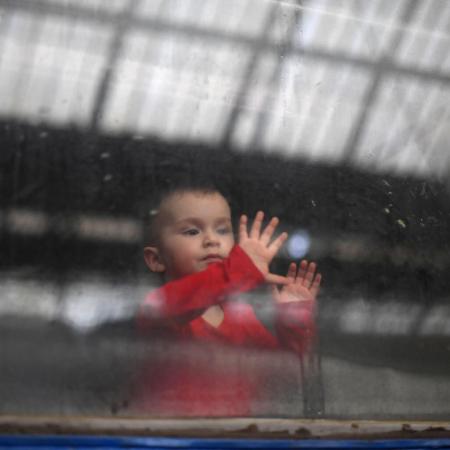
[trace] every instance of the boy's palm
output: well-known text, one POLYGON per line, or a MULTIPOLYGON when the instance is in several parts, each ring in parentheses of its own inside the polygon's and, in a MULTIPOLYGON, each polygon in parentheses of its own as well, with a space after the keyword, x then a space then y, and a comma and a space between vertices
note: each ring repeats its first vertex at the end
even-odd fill
POLYGON ((314 301, 318 294, 320 288, 321 278, 321 274, 316 273, 316 264, 312 262, 308 264, 307 260, 302 260, 298 269, 295 263, 291 263, 288 270, 287 277, 289 283, 280 289, 276 286, 272 287, 274 297, 277 303, 283 303, 309 301, 314 301))
POLYGON ((256 215, 249 234, 247 228, 248 219, 246 215, 241 216, 239 230, 239 245, 251 259, 255 265, 265 277, 266 282, 278 284, 286 284, 290 282, 287 277, 285 277, 270 273, 269 264, 278 252, 284 242, 287 238, 287 233, 283 233, 271 242, 272 237, 279 222, 277 218, 272 218, 263 231, 261 233, 262 223, 264 216, 263 212, 259 211, 256 215))

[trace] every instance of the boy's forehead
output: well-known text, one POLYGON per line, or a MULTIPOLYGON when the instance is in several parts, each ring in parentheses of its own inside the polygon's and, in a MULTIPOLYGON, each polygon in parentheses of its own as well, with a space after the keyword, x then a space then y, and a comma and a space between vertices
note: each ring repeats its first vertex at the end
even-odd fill
POLYGON ((178 220, 189 217, 202 216, 210 216, 219 215, 225 217, 230 217, 231 213, 227 200, 218 192, 203 192, 190 191, 186 192, 176 192, 171 194, 162 201, 159 209, 159 213, 164 222, 178 220))

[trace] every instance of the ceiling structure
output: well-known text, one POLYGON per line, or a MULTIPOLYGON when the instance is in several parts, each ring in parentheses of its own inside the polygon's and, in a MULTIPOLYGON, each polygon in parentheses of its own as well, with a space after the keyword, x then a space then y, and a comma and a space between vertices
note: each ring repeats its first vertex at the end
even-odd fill
POLYGON ((352 166, 375 173, 403 174, 442 180, 449 173, 450 113, 450 5, 444 0, 374 0, 370 2, 355 0, 276 1, 272 0, 153 0, 78 1, 60 0, 0 0, 0 118, 65 127, 74 126, 104 134, 130 133, 137 139, 154 136, 170 141, 204 143, 224 148, 231 147, 243 152, 259 151, 294 159, 352 166))

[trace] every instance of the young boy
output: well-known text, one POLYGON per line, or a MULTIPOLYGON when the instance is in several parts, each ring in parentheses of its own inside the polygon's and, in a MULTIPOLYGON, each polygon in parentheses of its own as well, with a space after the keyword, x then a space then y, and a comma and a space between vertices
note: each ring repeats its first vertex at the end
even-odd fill
MULTIPOLYGON (((314 302, 320 286, 321 275, 316 273, 316 264, 302 261, 298 270, 295 263, 291 263, 286 277, 270 273, 269 265, 287 238, 286 232, 273 238, 279 219, 273 218, 263 227, 264 213, 258 211, 249 231, 247 216, 240 217, 238 244, 235 243, 229 204, 219 192, 213 189, 193 189, 176 190, 163 196, 151 225, 151 244, 144 249, 145 261, 152 272, 162 273, 165 284, 147 297, 141 308, 138 319, 141 330, 168 334, 181 340, 192 339, 202 342, 237 346, 249 348, 271 349, 284 348, 302 354, 308 350, 314 335, 314 302), (256 316, 252 306, 235 298, 237 294, 249 291, 265 283, 271 285, 275 308, 275 332, 269 331, 256 316)), ((204 385, 207 377, 196 374, 187 376, 180 373, 176 376, 167 373, 163 378, 182 382, 183 387, 178 391, 174 385, 169 386, 173 397, 186 397, 186 390, 190 390, 189 397, 196 399, 200 407, 192 410, 193 414, 211 414, 211 409, 217 410, 217 405, 211 407, 212 391, 204 385), (192 390, 193 379, 200 385, 192 390), (201 390, 205 401, 198 401, 201 390)), ((229 376, 220 383, 214 381, 214 386, 233 383, 240 393, 241 405, 233 414, 246 414, 249 399, 242 400, 253 388, 249 382, 231 381, 229 376)), ((155 388, 153 380, 152 392, 162 391, 162 387, 155 388)), ((154 406, 156 401, 154 396, 149 402, 154 406)), ((185 416, 187 411, 175 411, 185 416)), ((147 391, 142 397, 148 397, 147 391)), ((141 405, 150 403, 141 401, 141 405)), ((158 375, 161 380, 161 370, 158 375)))

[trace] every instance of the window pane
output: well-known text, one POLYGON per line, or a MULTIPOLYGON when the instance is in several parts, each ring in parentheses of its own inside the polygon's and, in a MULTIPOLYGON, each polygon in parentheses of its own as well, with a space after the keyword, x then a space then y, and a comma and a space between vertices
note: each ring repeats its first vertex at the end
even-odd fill
POLYGON ((444 1, 268 1, 252 0, 89 1, 30 0, 0 4, 0 234, 0 361, 1 414, 159 416, 226 416, 361 419, 443 419, 449 417, 450 251, 450 130, 450 5, 444 1), (249 228, 259 210, 265 213, 263 229, 274 215, 281 219, 274 236, 238 233, 240 214, 247 214, 249 228), (284 231, 290 235, 279 250, 269 244, 284 231), (289 265, 304 259, 317 264, 296 270, 289 265), (280 276, 275 291, 270 273, 280 276))

